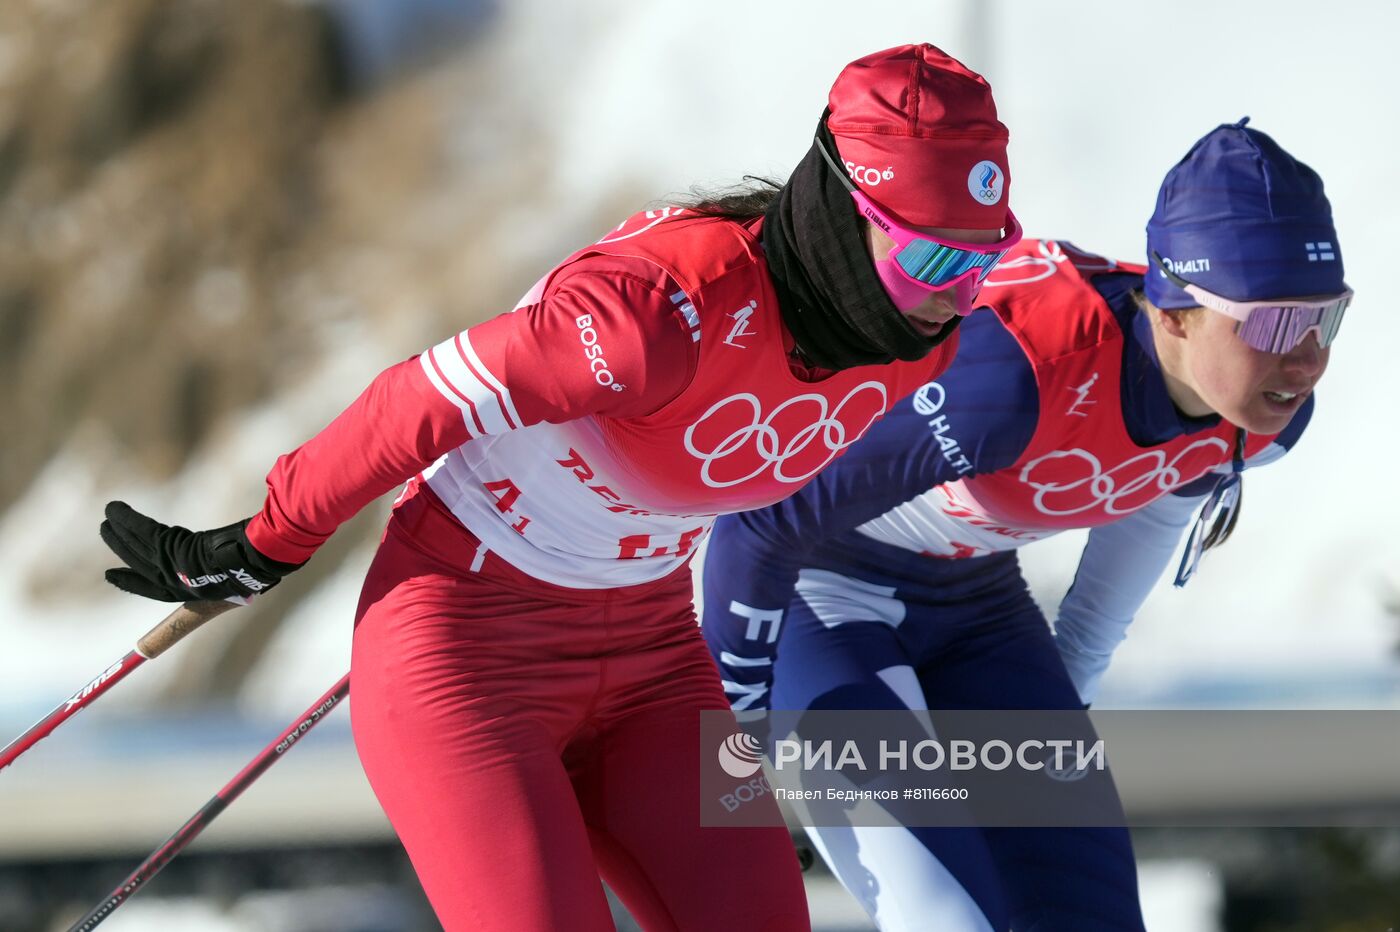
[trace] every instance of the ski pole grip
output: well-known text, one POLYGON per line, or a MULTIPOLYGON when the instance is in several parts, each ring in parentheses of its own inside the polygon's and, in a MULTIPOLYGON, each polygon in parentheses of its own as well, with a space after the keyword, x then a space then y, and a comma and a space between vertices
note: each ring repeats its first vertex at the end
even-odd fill
POLYGON ((137 650, 149 660, 161 654, 191 632, 213 618, 238 606, 234 603, 225 601, 188 601, 179 606, 163 620, 137 641, 137 650))

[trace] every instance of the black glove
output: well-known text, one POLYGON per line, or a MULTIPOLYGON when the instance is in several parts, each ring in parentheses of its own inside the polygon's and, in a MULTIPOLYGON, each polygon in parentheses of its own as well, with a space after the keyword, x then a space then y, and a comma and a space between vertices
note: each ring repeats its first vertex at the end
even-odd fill
POLYGON ((261 554, 249 543, 245 530, 250 518, 216 530, 194 532, 182 527, 167 526, 137 512, 121 501, 108 503, 100 530, 101 538, 128 567, 106 570, 106 581, 125 591, 151 599, 169 602, 235 600, 245 602, 251 596, 265 592, 302 564, 280 563, 261 554))

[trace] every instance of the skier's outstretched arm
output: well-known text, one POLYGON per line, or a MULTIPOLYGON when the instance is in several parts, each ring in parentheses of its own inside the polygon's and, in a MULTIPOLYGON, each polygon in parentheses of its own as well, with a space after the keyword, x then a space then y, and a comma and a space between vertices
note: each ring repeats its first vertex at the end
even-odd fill
MULTIPOLYGON (((1091 530, 1074 581, 1060 605, 1054 636, 1062 657, 1083 701, 1088 705, 1097 697, 1100 681, 1117 646, 1126 638, 1128 627, 1155 584, 1172 561, 1183 533, 1221 476, 1212 472, 1118 521, 1091 530)), ((1246 469, 1258 468, 1281 458, 1300 437, 1311 417, 1315 401, 1310 397, 1275 441, 1243 462, 1246 469)))
POLYGON ((639 260, 598 257, 573 264, 547 284, 534 302, 469 329, 379 374, 350 406, 306 443, 279 458, 268 476, 266 503, 256 516, 213 531, 195 531, 162 524, 117 501, 109 505, 101 535, 128 568, 108 570, 107 580, 129 592, 166 601, 244 599, 264 592, 307 560, 340 525, 370 502, 402 484, 449 451, 482 436, 523 428, 542 421, 560 422, 590 415, 633 416, 658 409, 682 390, 694 373, 695 353, 685 323, 668 297, 676 288, 667 275, 639 260), (588 352, 589 344, 607 346, 612 385, 601 383, 588 352))

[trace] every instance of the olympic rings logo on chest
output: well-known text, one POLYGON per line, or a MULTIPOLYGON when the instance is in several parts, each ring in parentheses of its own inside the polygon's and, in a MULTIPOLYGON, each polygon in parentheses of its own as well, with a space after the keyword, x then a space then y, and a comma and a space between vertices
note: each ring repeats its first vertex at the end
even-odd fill
POLYGON ((1020 473, 1020 481, 1036 490, 1032 503, 1040 513, 1048 515, 1073 515, 1101 507, 1106 514, 1121 515, 1137 510, 1164 494, 1199 477, 1229 458, 1229 445, 1221 438, 1206 438, 1192 443, 1169 458, 1166 450, 1150 450, 1105 470, 1097 457, 1083 449, 1052 451, 1028 463, 1020 473))
POLYGON ((710 488, 727 488, 758 478, 771 468, 774 480, 788 484, 806 481, 832 461, 842 451, 858 440, 887 409, 887 388, 880 382, 868 381, 854 387, 833 409, 825 395, 810 393, 788 398, 764 416, 759 397, 747 392, 729 396, 715 403, 684 433, 685 450, 701 461, 700 479, 710 488))

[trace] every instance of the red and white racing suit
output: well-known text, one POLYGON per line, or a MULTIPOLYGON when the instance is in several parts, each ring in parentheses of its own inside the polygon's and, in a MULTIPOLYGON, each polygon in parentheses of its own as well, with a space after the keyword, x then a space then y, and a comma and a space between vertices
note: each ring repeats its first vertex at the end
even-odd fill
POLYGON ((743 918, 744 929, 806 929, 805 898, 791 845, 783 830, 700 828, 698 711, 729 708, 694 619, 687 563, 718 514, 762 506, 786 497, 858 438, 892 403, 946 369, 957 343, 950 339, 922 361, 815 374, 789 365, 791 345, 752 224, 664 210, 637 216, 552 270, 512 312, 478 325, 381 374, 355 403, 311 441, 276 462, 265 507, 248 528, 252 544, 275 560, 301 562, 358 508, 408 479, 367 579, 357 615, 352 667, 354 737, 369 780, 401 838, 438 916, 448 929, 611 929, 599 871, 648 929, 713 929, 743 918))

